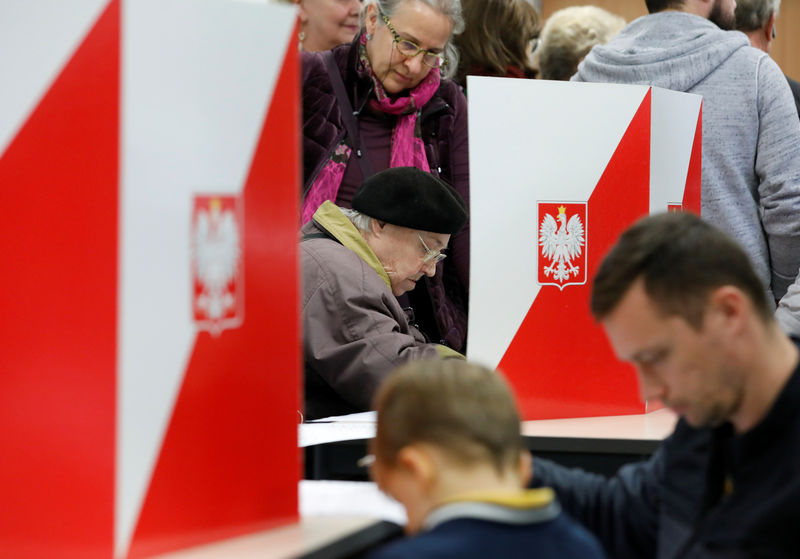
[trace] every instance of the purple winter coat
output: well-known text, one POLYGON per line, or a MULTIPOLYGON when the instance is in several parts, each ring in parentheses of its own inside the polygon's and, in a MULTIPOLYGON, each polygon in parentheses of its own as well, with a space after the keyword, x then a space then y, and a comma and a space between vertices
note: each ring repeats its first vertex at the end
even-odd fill
MULTIPOLYGON (((457 84, 450 80, 442 80, 440 87, 428 103, 421 108, 421 114, 418 121, 431 172, 445 180, 457 190, 469 207, 469 183, 467 113, 466 99, 457 84)), ((320 53, 303 53, 303 148, 304 196, 323 166, 346 134, 340 108, 320 53)), ((466 340, 469 275, 469 221, 464 228, 450 240, 449 257, 443 261, 434 278, 426 278, 425 285, 438 332, 438 339, 433 340, 463 352, 466 340)), ((333 53, 354 110, 362 107, 372 91, 371 79, 356 71, 359 35, 352 42, 333 49, 333 53)), ((421 303, 427 298, 424 292, 412 294, 411 299, 415 309, 419 314, 421 303)), ((340 199, 336 204, 350 206, 340 199)), ((365 147, 368 152, 371 145, 365 141, 365 147)))

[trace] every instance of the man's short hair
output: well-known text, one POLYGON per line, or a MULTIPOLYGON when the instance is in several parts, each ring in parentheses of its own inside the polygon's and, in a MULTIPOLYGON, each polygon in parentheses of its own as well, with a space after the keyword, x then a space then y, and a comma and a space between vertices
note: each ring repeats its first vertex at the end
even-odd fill
POLYGON ((656 13, 664 10, 682 8, 684 5, 684 0, 645 0, 646 5, 649 13, 656 13))
POLYGON ((773 320, 771 308, 767 301, 765 287, 756 275, 746 254, 736 242, 707 222, 692 214, 683 212, 669 212, 643 218, 625 232, 603 260, 593 282, 591 300, 591 310, 596 319, 601 320, 613 311, 635 281, 642 277, 647 295, 665 316, 681 316, 697 330, 701 327, 709 294, 716 288, 726 285, 737 287, 750 298, 757 313, 766 322, 773 320))
POLYGON ((735 12, 736 24, 736 29, 743 31, 752 31, 764 28, 772 13, 778 14, 780 7, 780 0, 737 0, 735 12))
POLYGON ((410 362, 395 370, 381 385, 375 399, 374 406, 378 414, 377 432, 371 449, 379 460, 387 464, 394 464, 398 452, 404 447, 414 443, 427 443, 438 448, 455 463, 467 467, 478 464, 492 464, 500 473, 517 464, 523 447, 520 431, 520 419, 511 389, 500 374, 477 364, 452 359, 448 360, 427 360, 410 362))

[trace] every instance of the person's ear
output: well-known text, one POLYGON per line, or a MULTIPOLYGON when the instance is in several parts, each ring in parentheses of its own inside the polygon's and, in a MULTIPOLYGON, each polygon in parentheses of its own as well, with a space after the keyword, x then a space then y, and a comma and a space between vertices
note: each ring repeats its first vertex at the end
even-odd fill
POLYGON ((433 487, 436 482, 438 471, 434 457, 422 446, 413 444, 402 448, 397 455, 397 464, 402 468, 414 479, 418 482, 423 490, 428 491, 433 487))
POLYGON ((533 476, 533 463, 531 454, 528 450, 524 449, 520 451, 518 466, 518 471, 522 486, 527 488, 530 484, 533 476))
POLYGON ((365 21, 366 30, 368 34, 374 36, 375 31, 377 26, 377 5, 374 3, 372 3, 367 6, 365 21))
POLYGON ((383 235, 385 227, 378 220, 373 218, 370 223, 370 229, 371 233, 374 237, 379 238, 383 235))
POLYGON ((764 41, 767 46, 768 53, 771 47, 776 35, 775 25, 776 23, 776 16, 775 12, 772 12, 765 25, 763 29, 762 29, 764 41))
POLYGON ((747 322, 748 315, 753 312, 752 301, 737 287, 729 285, 717 287, 710 295, 706 313, 710 313, 717 322, 710 324, 712 328, 722 327, 726 331, 736 334, 741 332, 742 328, 747 322))
POLYGON ((300 22, 304 24, 308 22, 308 13, 305 4, 305 0, 294 0, 298 7, 298 14, 300 22))

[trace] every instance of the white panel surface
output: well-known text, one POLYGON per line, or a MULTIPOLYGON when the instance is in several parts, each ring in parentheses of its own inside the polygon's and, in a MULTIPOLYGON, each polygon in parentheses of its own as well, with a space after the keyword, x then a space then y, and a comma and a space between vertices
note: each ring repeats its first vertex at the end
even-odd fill
POLYGON ((35 0, 0 0, 0 157, 4 153, 9 144, 86 35, 109 0, 35 0))
POLYGON ((683 197, 702 98, 698 95, 677 92, 653 87, 652 94, 651 146, 651 153, 660 155, 651 158, 650 179, 650 213, 666 211, 669 204, 682 204, 683 197))
POLYGON ((281 66, 296 18, 294 8, 250 1, 218 0, 130 0, 123 3, 122 51, 121 264, 118 384, 117 491, 115 523, 115 555, 126 555, 195 339, 191 305, 190 226, 193 198, 197 194, 238 194, 242 190, 281 66))
POLYGON ((537 201, 587 201, 649 88, 645 86, 627 86, 500 78, 468 77, 470 158, 471 256, 469 333, 468 344, 469 358, 495 369, 540 290, 537 281, 538 244, 537 201))

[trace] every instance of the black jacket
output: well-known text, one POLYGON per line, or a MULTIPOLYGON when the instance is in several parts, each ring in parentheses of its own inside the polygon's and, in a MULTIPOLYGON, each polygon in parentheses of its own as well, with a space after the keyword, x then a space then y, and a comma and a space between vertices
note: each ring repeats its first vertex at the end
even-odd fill
POLYGON ((569 470, 544 460, 536 460, 534 465, 535 483, 554 487, 564 508, 597 535, 611 557, 644 559, 757 558, 800 558, 800 370, 799 366, 762 422, 745 434, 737 436, 729 423, 714 429, 694 429, 681 419, 674 432, 648 461, 624 467, 611 479, 577 470, 569 470))

